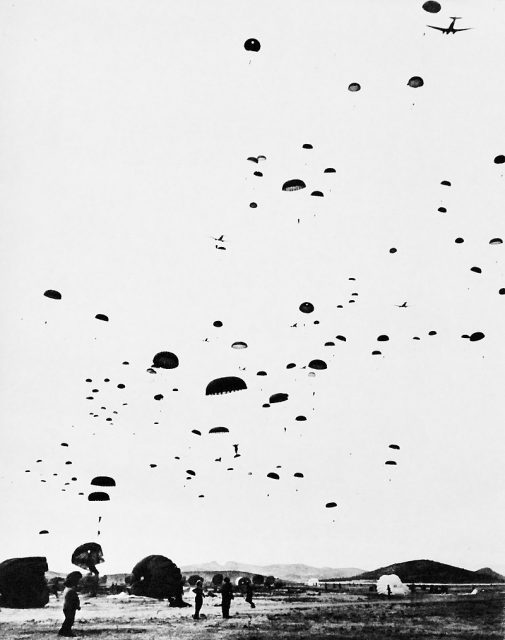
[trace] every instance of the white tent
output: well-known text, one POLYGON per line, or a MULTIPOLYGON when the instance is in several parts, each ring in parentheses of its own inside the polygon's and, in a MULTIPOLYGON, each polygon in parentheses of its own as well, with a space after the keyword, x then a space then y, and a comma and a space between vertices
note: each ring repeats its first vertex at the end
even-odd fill
POLYGON ((403 584, 400 578, 394 574, 389 575, 384 575, 379 578, 377 582, 377 593, 383 595, 404 596, 410 593, 410 591, 407 585, 403 584))

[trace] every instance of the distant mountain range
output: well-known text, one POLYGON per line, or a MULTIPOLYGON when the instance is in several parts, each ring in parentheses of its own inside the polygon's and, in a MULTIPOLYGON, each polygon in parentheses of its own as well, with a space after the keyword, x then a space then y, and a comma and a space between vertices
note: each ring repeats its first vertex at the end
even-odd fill
MULTIPOLYGON (((405 583, 493 583, 505 582, 505 576, 488 567, 473 571, 429 560, 415 560, 391 565, 366 572, 358 568, 342 568, 318 567, 302 564, 284 564, 254 565, 232 561, 221 564, 216 562, 199 563, 182 566, 181 570, 184 575, 198 574, 210 581, 214 574, 221 573, 228 575, 233 581, 236 577, 258 574, 266 576, 271 575, 284 581, 306 583, 309 579, 314 578, 324 581, 352 579, 359 580, 376 580, 384 574, 395 573, 405 583)), ((104 570, 103 574, 107 576, 107 584, 118 583, 124 583, 126 573, 107 574, 104 570)), ((45 574, 48 580, 54 577, 65 577, 66 574, 49 571, 45 574)))
POLYGON ((311 578, 316 578, 320 579, 333 577, 344 578, 350 577, 362 572, 364 570, 357 568, 336 568, 324 567, 320 568, 303 564, 284 564, 254 565, 231 561, 221 564, 214 562, 194 564, 181 567, 182 573, 214 572, 212 573, 239 572, 254 574, 260 574, 265 576, 272 575, 277 578, 288 581, 301 582, 305 582, 311 578))
MULTIPOLYGON (((381 575, 394 573, 399 576, 404 583, 414 583, 418 582, 433 583, 488 583, 505 582, 505 577, 495 572, 489 568, 484 568, 477 571, 472 571, 442 563, 429 560, 415 560, 406 562, 394 564, 371 571, 360 573, 351 578, 358 580, 377 580, 381 575)), ((341 578, 336 573, 332 578, 337 580, 341 578)))

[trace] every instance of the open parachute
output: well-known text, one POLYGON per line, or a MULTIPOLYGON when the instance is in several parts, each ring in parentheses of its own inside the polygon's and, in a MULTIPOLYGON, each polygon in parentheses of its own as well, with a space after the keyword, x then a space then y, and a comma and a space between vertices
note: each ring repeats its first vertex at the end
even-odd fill
POLYGON ((390 575, 384 575, 379 578, 377 582, 377 593, 381 595, 404 596, 410 593, 408 586, 407 587, 395 573, 390 575))
POLYGON ((96 567, 96 565, 104 562, 103 552, 101 547, 98 543, 90 542, 78 546, 72 554, 71 563, 83 569, 85 569, 96 575, 99 573, 96 567))

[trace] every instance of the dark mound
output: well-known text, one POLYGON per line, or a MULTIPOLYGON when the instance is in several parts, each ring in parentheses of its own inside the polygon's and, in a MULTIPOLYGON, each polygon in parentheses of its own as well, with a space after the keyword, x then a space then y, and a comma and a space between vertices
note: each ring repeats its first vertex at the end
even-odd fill
POLYGON ((49 601, 49 592, 45 578, 45 573, 48 569, 46 557, 25 557, 6 560, 0 564, 0 606, 11 608, 35 608, 44 607, 49 601))

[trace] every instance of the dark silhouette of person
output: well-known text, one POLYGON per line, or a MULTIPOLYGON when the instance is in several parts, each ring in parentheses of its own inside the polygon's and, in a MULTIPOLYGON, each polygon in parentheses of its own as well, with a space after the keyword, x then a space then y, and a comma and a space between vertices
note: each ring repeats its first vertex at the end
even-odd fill
POLYGON ((194 619, 198 621, 199 617, 200 611, 202 607, 204 594, 203 593, 203 585, 201 580, 197 580, 195 588, 193 591, 196 595, 195 596, 195 612, 193 616, 194 619))
POLYGON ((387 586, 387 596, 390 597, 391 597, 392 593, 389 583, 387 586))
POLYGON ((230 610, 231 600, 234 599, 233 590, 229 577, 225 577, 221 588, 222 604, 221 602, 222 612, 223 618, 230 618, 229 612, 230 610))
POLYGON ((66 637, 73 637, 72 627, 75 620, 75 614, 77 610, 80 610, 80 600, 76 588, 83 575, 79 572, 75 571, 70 573, 65 580, 65 586, 63 610, 65 618, 61 628, 58 633, 58 635, 66 637))
POLYGON ((245 601, 250 604, 251 608, 255 608, 255 604, 253 601, 253 587, 251 583, 247 581, 246 586, 246 592, 245 601))
POLYGON ((55 581, 52 583, 50 592, 55 596, 58 601, 59 599, 58 583, 57 580, 53 580, 55 581))

